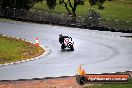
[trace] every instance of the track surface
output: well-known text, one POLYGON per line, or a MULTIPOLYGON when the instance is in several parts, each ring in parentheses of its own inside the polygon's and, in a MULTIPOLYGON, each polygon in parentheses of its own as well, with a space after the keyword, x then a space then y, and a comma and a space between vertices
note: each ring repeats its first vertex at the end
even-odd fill
POLYGON ((116 36, 118 35, 124 36, 128 35, 132 35, 132 34, 124 34, 120 33, 104 32, 94 31, 82 29, 75 28, 61 27, 57 26, 47 25, 20 23, 0 23, 0 33, 20 38, 23 38, 30 41, 35 42, 36 37, 38 37, 41 44, 48 46, 51 50, 52 52, 41 59, 28 62, 0 67, 0 80, 9 80, 26 79, 37 78, 52 77, 65 76, 76 75, 77 71, 77 67, 81 64, 83 64, 83 68, 85 69, 87 73, 99 73, 114 72, 132 70, 132 39, 130 39, 119 37, 116 36), (68 35, 72 37, 74 42, 75 42, 75 51, 69 51, 67 50, 63 51, 60 49, 60 45, 58 41, 58 35, 61 34, 68 35), (111 36, 113 35, 117 35, 115 36, 111 36))

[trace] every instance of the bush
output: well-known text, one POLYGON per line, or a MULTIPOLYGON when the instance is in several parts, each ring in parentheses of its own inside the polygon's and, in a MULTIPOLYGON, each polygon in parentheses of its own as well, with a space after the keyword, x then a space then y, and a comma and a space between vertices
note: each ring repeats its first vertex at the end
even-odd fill
POLYGON ((87 16, 85 18, 85 24, 88 26, 98 26, 99 25, 100 15, 100 14, 95 11, 96 10, 90 9, 89 8, 87 16))

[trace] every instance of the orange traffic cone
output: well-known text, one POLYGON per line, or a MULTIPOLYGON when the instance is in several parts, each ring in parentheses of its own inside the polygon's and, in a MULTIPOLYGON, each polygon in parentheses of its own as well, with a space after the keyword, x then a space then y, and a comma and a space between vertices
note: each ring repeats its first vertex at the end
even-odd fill
POLYGON ((38 47, 39 46, 38 37, 36 39, 36 47, 38 47))

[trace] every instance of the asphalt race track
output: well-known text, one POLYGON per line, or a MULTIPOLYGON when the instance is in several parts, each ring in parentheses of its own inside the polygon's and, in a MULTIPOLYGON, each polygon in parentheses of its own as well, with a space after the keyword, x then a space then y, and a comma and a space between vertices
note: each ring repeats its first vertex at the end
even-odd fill
POLYGON ((34 42, 37 36, 39 38, 39 42, 44 45, 49 47, 51 51, 51 53, 40 59, 23 63, 4 66, 0 67, 0 80, 9 80, 26 79, 39 78, 50 77, 69 76, 76 75, 77 71, 77 67, 81 64, 83 64, 83 68, 85 69, 87 73, 100 73, 115 72, 132 70, 132 39, 125 38, 121 37, 117 37, 120 35, 121 36, 131 35, 132 37, 132 34, 106 32, 95 31, 83 29, 73 28, 64 27, 48 25, 24 23, 19 22, 17 23, 0 23, 0 33, 3 34, 15 37, 22 38, 34 42), (62 34, 67 35, 72 37, 74 42, 75 42, 75 51, 69 51, 67 50, 63 51, 60 49, 60 45, 58 41, 59 34, 62 34))

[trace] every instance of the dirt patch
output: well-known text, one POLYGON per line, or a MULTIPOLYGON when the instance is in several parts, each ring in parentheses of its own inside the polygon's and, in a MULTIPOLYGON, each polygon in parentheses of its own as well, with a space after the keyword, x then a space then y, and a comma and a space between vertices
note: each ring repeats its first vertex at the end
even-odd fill
POLYGON ((83 87, 77 84, 75 79, 77 78, 73 77, 65 77, 67 78, 63 78, 49 79, 35 80, 20 81, 14 81, 0 82, 0 88, 81 88, 83 87))

